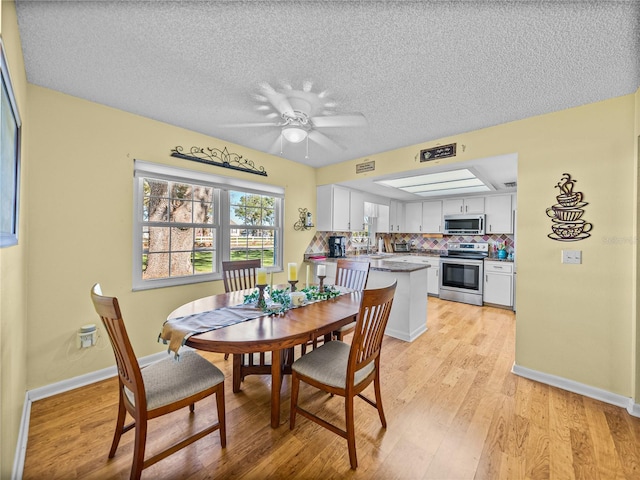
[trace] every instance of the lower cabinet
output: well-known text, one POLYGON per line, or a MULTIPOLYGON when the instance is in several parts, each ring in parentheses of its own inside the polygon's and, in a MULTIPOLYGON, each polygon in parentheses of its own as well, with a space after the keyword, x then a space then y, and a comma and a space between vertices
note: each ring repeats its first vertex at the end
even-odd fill
POLYGON ((394 258, 393 261, 399 261, 403 262, 427 264, 431 267, 427 269, 427 294, 434 296, 439 296, 439 257, 419 256, 405 256, 403 257, 394 258))
POLYGON ((504 262, 485 260, 484 267, 483 303, 511 307, 513 306, 513 264, 509 262, 504 262))

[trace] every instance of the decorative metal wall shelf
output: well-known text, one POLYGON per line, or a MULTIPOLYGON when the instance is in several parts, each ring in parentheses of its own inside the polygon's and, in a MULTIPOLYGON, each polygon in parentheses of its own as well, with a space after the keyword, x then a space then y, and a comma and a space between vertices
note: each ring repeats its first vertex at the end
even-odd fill
POLYGON ((294 227, 295 230, 307 230, 314 227, 311 219, 312 217, 310 212, 308 212, 306 208, 299 208, 299 220, 295 222, 294 227))
POLYGON ((176 146, 171 152, 171 156, 197 162, 221 167, 244 172, 263 176, 267 177, 267 173, 263 166, 256 167, 253 161, 244 158, 240 155, 235 153, 229 153, 226 147, 222 150, 215 148, 208 147, 204 148, 196 147, 191 147, 189 153, 183 153, 184 149, 182 146, 176 146))

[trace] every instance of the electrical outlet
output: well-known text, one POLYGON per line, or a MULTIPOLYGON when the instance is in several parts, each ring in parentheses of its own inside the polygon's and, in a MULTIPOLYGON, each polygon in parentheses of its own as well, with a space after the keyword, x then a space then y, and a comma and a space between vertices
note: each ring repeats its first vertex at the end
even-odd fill
POLYGON ((97 330, 95 324, 89 324, 82 327, 81 328, 77 335, 77 339, 76 344, 78 348, 87 348, 92 346, 96 344, 97 338, 97 330))
POLYGON ((582 252, 579 250, 562 250, 562 254, 561 261, 564 264, 582 264, 582 252))

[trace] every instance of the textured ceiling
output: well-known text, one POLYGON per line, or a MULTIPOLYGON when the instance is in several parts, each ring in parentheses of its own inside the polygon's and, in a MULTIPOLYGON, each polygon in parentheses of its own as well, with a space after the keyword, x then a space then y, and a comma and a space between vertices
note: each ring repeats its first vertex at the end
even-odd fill
POLYGON ((214 1, 16 1, 28 82, 266 152, 278 141, 278 127, 230 127, 224 125, 266 121, 253 96, 263 81, 277 87, 284 82, 299 90, 305 81, 313 82, 312 91, 328 91, 337 113, 360 112, 368 119, 368 127, 322 129, 325 134, 345 148, 341 153, 330 152, 311 142, 306 160, 305 143, 283 145, 283 157, 318 167, 545 113, 635 92, 639 85, 640 3, 633 1, 560 2, 556 1, 424 1, 420 2, 326 1, 214 1))

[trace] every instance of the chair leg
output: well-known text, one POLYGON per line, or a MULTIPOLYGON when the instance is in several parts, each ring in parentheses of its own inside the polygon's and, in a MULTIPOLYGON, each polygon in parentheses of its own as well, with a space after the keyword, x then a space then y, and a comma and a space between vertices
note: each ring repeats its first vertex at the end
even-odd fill
POLYGON ((345 396, 345 411, 346 427, 348 450, 351 468, 355 470, 357 467, 357 459, 356 452, 355 433, 354 410, 354 397, 349 395, 345 396))
POLYGON ((295 372, 292 372, 291 379, 291 392, 290 423, 290 431, 295 427, 296 413, 298 398, 300 380, 299 379, 295 372))
POLYGON ((376 367, 376 374, 374 380, 374 387, 376 402, 376 407, 378 411, 382 425, 385 429, 387 426, 386 421, 383 409, 380 385, 379 369, 380 368, 376 367))
POLYGON ((146 419, 136 419, 135 437, 134 446, 133 461, 130 479, 133 480, 139 480, 144 466, 144 461, 147 427, 147 423, 146 419))
POLYGON ((126 409, 125 409, 123 396, 122 387, 120 387, 119 398, 119 402, 118 413, 114 435, 108 458, 114 458, 121 436, 124 432, 124 424, 126 416, 126 409))
POLYGON ((219 432, 220 436, 221 447, 224 448, 226 447, 226 428, 225 405, 224 382, 216 393, 216 401, 218 418, 218 422, 220 426, 219 432))

